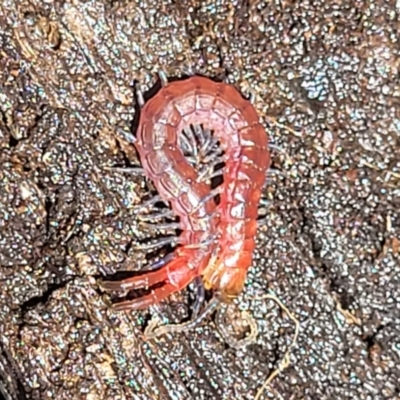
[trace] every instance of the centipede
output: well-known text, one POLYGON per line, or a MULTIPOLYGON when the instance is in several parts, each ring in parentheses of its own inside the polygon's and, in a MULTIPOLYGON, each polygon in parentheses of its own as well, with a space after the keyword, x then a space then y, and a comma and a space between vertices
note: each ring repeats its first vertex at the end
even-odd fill
MULTIPOLYGON (((139 92, 140 116, 134 144, 146 177, 152 181, 161 199, 170 205, 173 212, 179 219, 180 234, 176 249, 160 261, 150 266, 141 274, 118 281, 102 280, 99 285, 106 291, 130 291, 140 289, 147 289, 148 294, 129 300, 113 303, 112 308, 117 311, 145 309, 166 299, 171 295, 182 290, 194 281, 198 289, 199 299, 193 311, 192 321, 184 326, 190 327, 213 311, 221 304, 230 304, 243 290, 248 270, 252 264, 257 228, 258 207, 270 164, 269 138, 254 106, 234 86, 197 75, 184 79, 170 82, 161 74, 161 89, 145 103, 139 92), (192 135, 192 129, 201 126, 208 134, 203 136, 203 149, 219 145, 222 155, 216 159, 223 162, 224 168, 219 172, 222 184, 213 189, 202 173, 197 170, 184 154, 184 148, 191 146, 187 138, 192 135), (201 312, 201 304, 204 298, 204 290, 212 291, 213 297, 201 312)), ((154 336, 174 329, 172 324, 170 329, 160 328, 154 336)))

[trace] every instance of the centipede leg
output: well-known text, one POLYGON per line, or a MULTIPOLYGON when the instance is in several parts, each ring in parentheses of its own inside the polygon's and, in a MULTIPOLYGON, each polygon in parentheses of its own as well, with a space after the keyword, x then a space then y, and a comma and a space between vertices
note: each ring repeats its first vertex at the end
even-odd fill
POLYGON ((196 213, 204 204, 205 203, 210 200, 217 196, 217 195, 222 193, 223 189, 221 186, 218 187, 212 190, 205 196, 200 200, 197 206, 197 207, 194 208, 191 213, 196 213))
POLYGON ((161 70, 159 70, 158 73, 159 78, 161 82, 162 87, 165 87, 168 83, 168 81, 167 76, 165 72, 161 70))
POLYGON ((117 129, 118 134, 122 136, 126 141, 132 144, 135 144, 137 140, 135 136, 131 135, 133 134, 123 129, 117 129))
POLYGON ((196 277, 194 281, 194 283, 196 291, 196 297, 195 302, 192 308, 192 318, 196 318, 199 314, 205 299, 205 290, 203 281, 201 277, 196 277))
POLYGON ((161 259, 146 266, 141 269, 141 272, 145 272, 157 270, 164 266, 174 259, 175 255, 173 252, 172 252, 161 258, 161 259))
POLYGON ((141 222, 140 225, 141 226, 145 228, 147 230, 155 231, 162 230, 175 230, 180 228, 180 224, 178 223, 170 222, 172 223, 151 223, 141 222))
POLYGON ((139 215, 138 214, 137 218, 142 221, 155 221, 160 219, 169 218, 173 218, 176 216, 175 215, 172 210, 166 209, 168 210, 162 211, 158 212, 160 213, 156 213, 139 215))
POLYGON ((183 130, 183 131, 187 138, 191 148, 191 152, 193 155, 193 156, 197 157, 198 155, 197 145, 195 136, 193 133, 193 132, 190 127, 185 127, 183 130))
POLYGON ((178 143, 181 148, 182 148, 184 152, 189 153, 193 153, 193 150, 192 145, 186 135, 179 135, 178 139, 178 143))
POLYGON ((207 135, 205 141, 203 145, 200 149, 200 153, 205 156, 210 153, 212 153, 214 155, 217 153, 221 153, 221 149, 217 148, 213 148, 217 146, 218 141, 209 133, 209 135, 207 135))
POLYGON ((137 88, 136 93, 137 102, 140 108, 143 108, 145 104, 145 99, 144 101, 143 93, 138 89, 137 88))
POLYGON ((156 195, 136 207, 136 211, 139 212, 142 210, 144 210, 154 205, 159 202, 160 202, 168 206, 168 202, 167 202, 160 197, 162 196, 156 195))
MULTIPOLYGON (((261 198, 260 200, 260 204, 261 206, 266 208, 267 209, 265 213, 266 214, 259 215, 257 221, 258 226, 260 226, 265 225, 268 221, 268 208, 271 207, 272 203, 271 201, 261 198)), ((260 208, 258 211, 260 212, 260 208)))
POLYGON ((224 170, 222 169, 220 169, 216 171, 211 171, 213 170, 208 168, 204 171, 203 171, 199 174, 198 181, 206 181, 223 175, 224 174, 224 170))
POLYGON ((195 134, 197 137, 200 143, 200 146, 204 146, 205 142, 206 142, 206 138, 204 130, 198 125, 194 125, 194 130, 195 134))
POLYGON ((266 179, 264 185, 263 184, 263 189, 271 182, 271 178, 274 176, 281 176, 287 179, 288 177, 288 176, 285 172, 270 168, 266 173, 266 179))
POLYGON ((145 172, 143 168, 139 167, 125 167, 127 168, 121 167, 112 167, 112 170, 123 173, 126 173, 139 176, 144 176, 145 174, 145 172))
POLYGON ((161 238, 160 238, 156 241, 152 243, 142 243, 134 246, 135 249, 145 250, 146 251, 150 251, 158 249, 166 246, 169 245, 173 247, 174 247, 181 242, 180 241, 179 237, 173 236, 169 236, 161 238))

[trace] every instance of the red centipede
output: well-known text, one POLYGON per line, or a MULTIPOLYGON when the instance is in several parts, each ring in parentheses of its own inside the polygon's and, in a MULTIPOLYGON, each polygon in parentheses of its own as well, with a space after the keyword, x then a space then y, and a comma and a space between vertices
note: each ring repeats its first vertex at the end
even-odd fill
POLYGON ((175 252, 156 265, 158 269, 148 271, 140 275, 119 281, 102 281, 101 286, 107 290, 127 290, 150 288, 150 293, 130 301, 125 301, 112 305, 117 310, 134 310, 146 308, 163 300, 173 293, 181 290, 195 280, 201 280, 205 288, 217 294, 218 301, 229 302, 240 294, 243 289, 248 269, 252 262, 257 226, 258 207, 270 162, 267 135, 252 104, 247 100, 232 86, 198 76, 194 76, 185 80, 170 82, 162 79, 162 89, 142 107, 135 145, 145 173, 153 182, 161 198, 169 203, 180 220, 179 224, 182 231, 175 252), (190 126, 201 126, 213 132, 214 139, 218 141, 223 152, 223 183, 213 191, 186 159, 179 144, 180 133, 190 126), (218 206, 214 198, 217 193, 220 197, 218 206), (157 284, 162 285, 152 289, 157 284))

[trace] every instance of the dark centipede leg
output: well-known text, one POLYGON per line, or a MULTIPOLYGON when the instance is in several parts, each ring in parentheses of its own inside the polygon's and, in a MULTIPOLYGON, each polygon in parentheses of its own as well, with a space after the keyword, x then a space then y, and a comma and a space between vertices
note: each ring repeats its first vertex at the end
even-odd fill
POLYGON ((192 319, 193 319, 197 318, 199 314, 205 299, 205 290, 202 278, 200 277, 196 277, 194 281, 194 283, 196 291, 196 297, 195 302, 192 308, 192 319))

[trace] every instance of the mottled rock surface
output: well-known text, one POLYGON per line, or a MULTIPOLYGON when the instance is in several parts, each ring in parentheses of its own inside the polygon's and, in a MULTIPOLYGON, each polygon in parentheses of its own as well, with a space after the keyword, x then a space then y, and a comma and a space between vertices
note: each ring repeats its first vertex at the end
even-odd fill
POLYGON ((102 399, 294 399, 400 399, 400 261, 400 154, 399 3, 394 1, 166 1, 162 0, 122 1, 81 1, 3 0, 0 6, 0 370, 3 399, 102 399), (196 73, 233 83, 244 95, 255 94, 255 105, 273 141, 283 152, 274 151, 273 168, 284 173, 272 177, 264 196, 272 201, 265 223, 259 230, 257 253, 243 293, 231 315, 232 322, 243 309, 255 318, 260 332, 255 342, 245 350, 234 350, 223 341, 212 319, 193 331, 144 343, 142 333, 151 318, 161 314, 173 321, 188 319, 193 298, 190 288, 161 305, 144 312, 114 313, 109 309, 110 297, 99 290, 96 279, 125 270, 139 270, 150 256, 136 245, 157 236, 139 228, 134 207, 149 197, 149 184, 141 178, 114 169, 138 164, 135 151, 124 138, 133 131, 136 106, 134 83, 144 91, 154 86, 160 69, 171 78, 196 73), (263 390, 259 389, 281 362, 296 330, 292 321, 275 302, 262 296, 272 291, 300 321, 299 337, 290 352, 290 364, 263 390))

